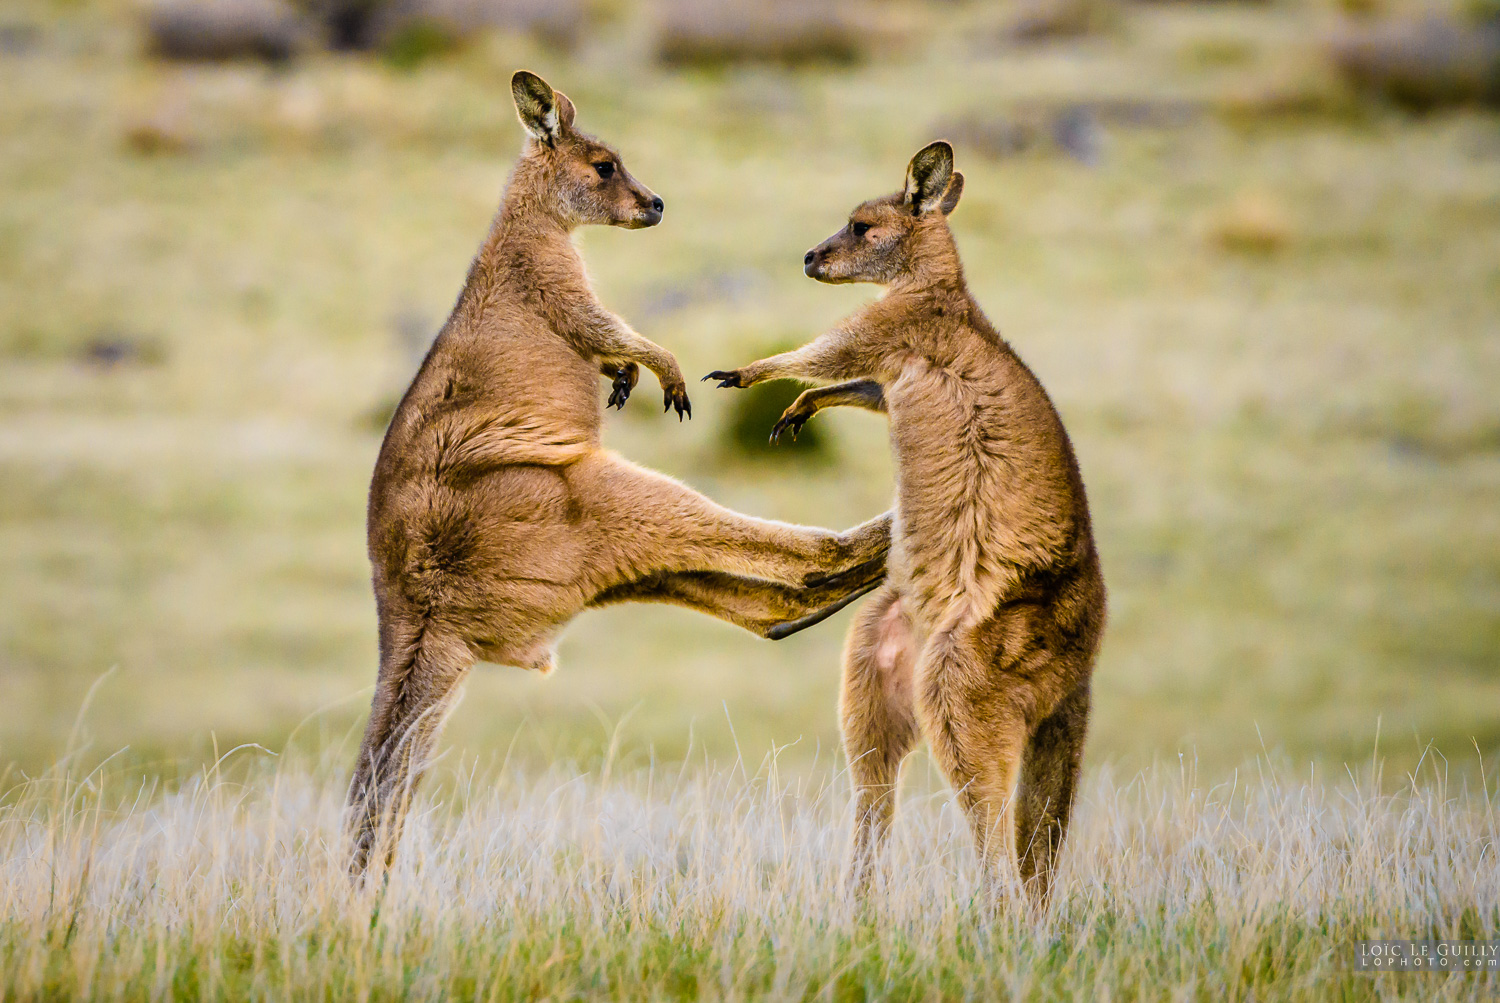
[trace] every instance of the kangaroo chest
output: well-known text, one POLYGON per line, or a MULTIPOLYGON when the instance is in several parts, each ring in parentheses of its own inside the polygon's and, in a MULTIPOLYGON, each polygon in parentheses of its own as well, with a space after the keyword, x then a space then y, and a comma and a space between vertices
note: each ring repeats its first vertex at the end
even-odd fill
POLYGON ((886 388, 898 493, 892 578, 911 599, 917 617, 930 623, 953 617, 973 618, 988 615, 1017 583, 1025 569, 1051 564, 1064 549, 1072 526, 1070 492, 1048 452, 1056 449, 1045 437, 1017 420, 1002 389, 987 388, 936 368, 914 367, 886 388))

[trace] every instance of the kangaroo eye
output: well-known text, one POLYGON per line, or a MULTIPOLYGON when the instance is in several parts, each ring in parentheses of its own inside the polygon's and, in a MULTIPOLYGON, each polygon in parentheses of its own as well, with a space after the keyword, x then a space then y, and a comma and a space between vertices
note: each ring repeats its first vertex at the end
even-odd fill
POLYGON ((870 224, 862 222, 856 222, 851 224, 851 229, 854 236, 862 238, 866 235, 871 228, 870 224))
POLYGON ((601 180, 608 180, 613 176, 615 169, 614 163, 607 161, 603 161, 592 164, 601 180))

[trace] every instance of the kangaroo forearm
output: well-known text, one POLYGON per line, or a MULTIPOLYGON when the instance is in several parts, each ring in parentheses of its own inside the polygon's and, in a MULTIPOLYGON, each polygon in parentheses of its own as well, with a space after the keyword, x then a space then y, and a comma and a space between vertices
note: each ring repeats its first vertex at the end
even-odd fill
POLYGON ((741 370, 743 384, 747 386, 768 380, 787 378, 822 380, 854 380, 874 375, 870 370, 870 361, 860 349, 856 332, 839 328, 800 348, 752 363, 741 370))
POLYGON ((875 380, 860 379, 812 389, 803 393, 798 402, 812 414, 831 407, 848 406, 857 407, 884 413, 886 408, 882 385, 875 380))
POLYGON ((582 340, 587 350, 604 364, 626 365, 632 363, 640 365, 651 371, 663 385, 682 383, 682 375, 676 360, 671 353, 633 330, 621 320, 611 315, 594 319, 584 330, 582 340))

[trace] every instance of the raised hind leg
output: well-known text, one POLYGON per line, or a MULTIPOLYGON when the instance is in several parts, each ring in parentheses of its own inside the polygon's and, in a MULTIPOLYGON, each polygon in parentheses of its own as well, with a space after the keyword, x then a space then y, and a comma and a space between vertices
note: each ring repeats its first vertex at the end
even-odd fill
POLYGON ((845 642, 840 708, 841 730, 854 792, 855 827, 848 876, 849 888, 857 895, 866 895, 874 867, 892 824, 901 762, 918 741, 919 731, 913 705, 912 678, 917 650, 899 592, 888 586, 862 609, 845 642))
POLYGON ((1044 904, 1050 893, 1058 855, 1068 827, 1077 787, 1090 705, 1089 685, 1085 683, 1061 701, 1055 710, 1038 725, 1027 744, 1017 798, 1017 839, 1021 879, 1034 900, 1044 904))
POLYGON ((719 572, 663 572, 604 590, 588 604, 595 607, 630 601, 672 603, 712 615, 766 638, 780 639, 826 618, 878 586, 885 576, 883 560, 812 587, 798 587, 719 572))
POLYGON ((597 594, 661 573, 714 572, 799 586, 815 586, 880 564, 890 547, 891 515, 887 513, 842 533, 745 516, 718 504, 681 483, 608 454, 597 453, 569 467, 566 472, 572 496, 580 508, 579 523, 596 527, 596 545, 585 559, 584 573, 597 594))
POLYGON ((349 791, 347 822, 352 840, 351 873, 362 874, 376 855, 387 868, 391 863, 414 788, 424 772, 445 717, 455 702, 459 685, 475 660, 467 647, 456 637, 419 625, 405 637, 382 645, 382 663, 372 708, 349 791))

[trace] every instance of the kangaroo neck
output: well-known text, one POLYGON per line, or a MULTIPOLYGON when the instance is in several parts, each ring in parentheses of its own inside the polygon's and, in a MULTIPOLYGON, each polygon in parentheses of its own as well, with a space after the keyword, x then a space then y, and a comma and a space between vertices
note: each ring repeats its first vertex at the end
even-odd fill
POLYGON ((915 304, 940 315, 967 312, 973 302, 961 270, 937 272, 918 270, 903 276, 886 286, 884 298, 890 305, 904 307, 915 304))
POLYGON ((491 270, 497 272, 513 272, 528 276, 533 270, 532 263, 543 260, 552 261, 578 259, 571 239, 573 227, 565 224, 541 206, 535 197, 518 191, 512 185, 495 217, 479 258, 491 270))
POLYGON ((509 295, 505 290, 547 287, 556 283, 559 267, 582 274, 584 270, 582 260, 571 240, 571 228, 546 211, 536 198, 511 184, 472 266, 458 309, 476 322, 481 321, 497 297, 509 295), (552 274, 543 276, 543 269, 552 274))

